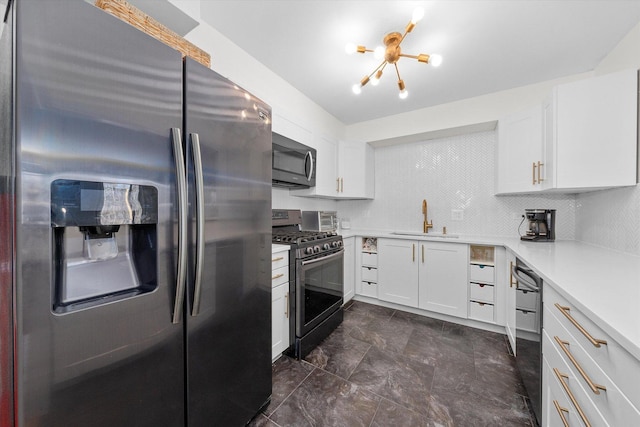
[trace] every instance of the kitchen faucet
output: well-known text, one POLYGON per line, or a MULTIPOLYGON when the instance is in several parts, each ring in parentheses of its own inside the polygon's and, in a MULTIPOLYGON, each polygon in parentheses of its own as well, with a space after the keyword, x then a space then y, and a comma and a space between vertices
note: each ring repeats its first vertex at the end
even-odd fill
POLYGON ((423 199, 422 206, 422 212, 424 216, 423 227, 423 233, 428 233, 429 228, 433 227, 432 221, 428 223, 427 216, 427 203, 426 199, 423 199))

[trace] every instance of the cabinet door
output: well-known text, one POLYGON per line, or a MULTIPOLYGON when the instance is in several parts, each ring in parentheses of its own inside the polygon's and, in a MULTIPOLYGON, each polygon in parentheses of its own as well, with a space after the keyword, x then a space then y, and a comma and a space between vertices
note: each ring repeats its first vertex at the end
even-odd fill
POLYGON ((289 319, 288 288, 289 284, 287 283, 277 286, 272 289, 272 358, 273 360, 289 347, 289 319))
POLYGON ((418 307, 418 242, 410 240, 392 239, 388 239, 378 238, 378 299, 396 303, 412 307, 418 307))
POLYGON ((374 198, 374 159, 373 148, 369 145, 362 142, 340 141, 338 152, 338 177, 337 188, 339 189, 338 196, 341 198, 374 198))
POLYGON ((355 291, 355 237, 345 238, 344 242, 344 304, 353 298, 355 291))
POLYGON ((636 185, 638 99, 637 70, 627 70, 557 86, 554 90, 555 102, 555 170, 556 188, 563 189, 615 187, 614 186, 636 185))
POLYGON ((516 290, 515 279, 512 275, 512 268, 516 262, 516 258, 512 253, 507 251, 507 257, 506 268, 508 269, 507 274, 508 280, 506 290, 506 324, 505 326, 508 338, 514 355, 516 355, 516 290))
POLYGON ((542 155, 542 112, 540 105, 536 107, 506 116, 499 120, 498 129, 497 169, 496 178, 496 193, 536 192, 542 189, 538 182, 538 162, 543 162, 542 155))
POLYGON ((465 318, 467 317, 468 299, 467 287, 468 279, 468 246, 464 244, 432 242, 420 242, 419 255, 419 308, 436 312, 465 318))

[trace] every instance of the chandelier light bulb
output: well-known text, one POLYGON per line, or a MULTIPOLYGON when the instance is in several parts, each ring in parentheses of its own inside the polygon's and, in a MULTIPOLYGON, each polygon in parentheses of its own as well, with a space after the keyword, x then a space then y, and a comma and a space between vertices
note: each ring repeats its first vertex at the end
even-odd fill
POLYGON ((416 24, 419 21, 424 17, 424 9, 420 7, 417 7, 413 12, 411 22, 412 24, 416 24))
POLYGON ((374 51, 374 58, 379 60, 384 58, 385 52, 385 47, 383 46, 377 46, 374 51))
POLYGON ((352 90, 354 94, 359 95, 361 92, 361 84, 357 83, 352 86, 352 90))
POLYGON ((356 44, 352 43, 347 43, 345 46, 345 52, 348 54, 352 54, 356 52, 357 51, 357 47, 356 44))
POLYGON ((429 64, 430 64, 435 67, 437 67, 441 65, 443 60, 442 56, 437 54, 432 54, 434 55, 430 55, 429 60, 429 64))
POLYGON ((373 86, 377 86, 379 84, 380 80, 378 77, 374 76, 375 77, 372 77, 370 81, 373 86))
POLYGON ((399 98, 404 100, 405 99, 408 97, 408 91, 405 89, 403 89, 403 90, 399 92, 399 98))

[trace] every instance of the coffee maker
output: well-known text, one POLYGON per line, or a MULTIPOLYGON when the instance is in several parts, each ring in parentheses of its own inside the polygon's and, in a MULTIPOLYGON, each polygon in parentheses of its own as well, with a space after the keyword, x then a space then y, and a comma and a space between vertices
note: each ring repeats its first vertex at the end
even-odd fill
POLYGON ((555 240, 555 209, 525 209, 525 217, 528 222, 528 228, 525 235, 521 236, 521 240, 530 241, 549 242, 555 240))

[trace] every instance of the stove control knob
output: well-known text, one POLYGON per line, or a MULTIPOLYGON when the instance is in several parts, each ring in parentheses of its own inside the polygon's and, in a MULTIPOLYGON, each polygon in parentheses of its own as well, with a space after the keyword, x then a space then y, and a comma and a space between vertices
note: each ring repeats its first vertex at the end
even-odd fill
POLYGON ((320 246, 317 245, 313 247, 313 252, 318 253, 320 252, 320 246))
POLYGON ((306 254, 313 254, 314 250, 314 248, 310 246, 306 248, 305 251, 306 254))
POLYGON ((329 243, 325 243, 323 246, 323 250, 329 250, 330 248, 330 247, 329 243))
POLYGON ((340 240, 338 241, 337 242, 337 246, 339 247, 343 246, 343 242, 344 241, 340 240))
POLYGON ((338 246, 338 241, 335 241, 331 243, 331 245, 333 248, 337 248, 338 246))

